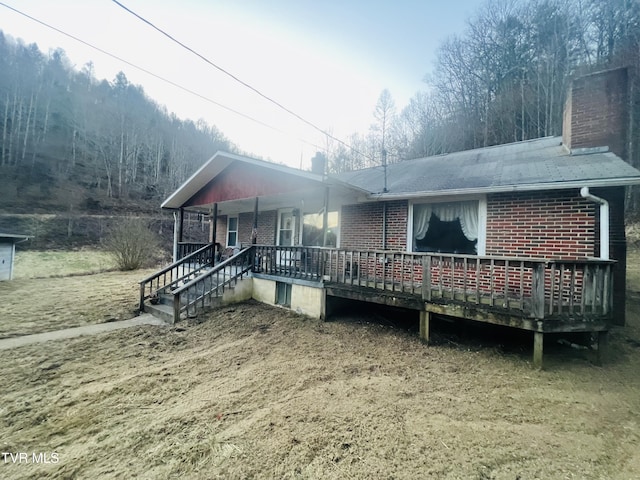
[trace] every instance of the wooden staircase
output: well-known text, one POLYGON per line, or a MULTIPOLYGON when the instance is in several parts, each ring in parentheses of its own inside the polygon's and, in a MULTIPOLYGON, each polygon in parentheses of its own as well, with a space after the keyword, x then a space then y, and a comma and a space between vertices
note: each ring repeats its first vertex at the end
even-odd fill
POLYGON ((249 247, 224 261, 215 264, 212 246, 208 245, 201 249, 166 267, 140 282, 140 311, 145 311, 170 324, 185 318, 193 318, 204 311, 220 306, 223 301, 223 296, 233 290, 239 282, 249 276, 254 263, 254 247, 249 247))

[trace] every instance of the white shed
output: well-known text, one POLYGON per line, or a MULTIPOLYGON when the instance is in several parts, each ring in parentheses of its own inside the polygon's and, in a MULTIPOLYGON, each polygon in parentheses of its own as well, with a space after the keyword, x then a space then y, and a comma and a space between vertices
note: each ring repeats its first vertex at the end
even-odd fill
POLYGON ((0 281, 11 280, 13 276, 13 266, 15 255, 15 245, 28 239, 28 236, 11 234, 0 233, 0 281))

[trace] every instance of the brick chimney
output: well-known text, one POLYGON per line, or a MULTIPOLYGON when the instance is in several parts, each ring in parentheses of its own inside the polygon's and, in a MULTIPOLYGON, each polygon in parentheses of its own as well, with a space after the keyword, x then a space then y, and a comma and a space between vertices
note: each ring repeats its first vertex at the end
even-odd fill
POLYGON ((626 67, 618 68, 589 74, 576 78, 572 82, 568 93, 563 116, 563 129, 562 136, 563 144, 570 150, 607 146, 614 153, 626 161, 628 118, 628 73, 626 67))

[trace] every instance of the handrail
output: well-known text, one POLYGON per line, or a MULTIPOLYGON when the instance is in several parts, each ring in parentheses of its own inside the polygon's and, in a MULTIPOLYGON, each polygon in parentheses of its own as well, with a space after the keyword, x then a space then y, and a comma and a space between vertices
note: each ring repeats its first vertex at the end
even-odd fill
POLYGON ((139 307, 140 311, 144 311, 144 301, 149 298, 187 278, 195 275, 204 269, 213 265, 215 256, 215 245, 209 244, 156 272, 140 281, 140 292, 139 307), (198 265, 195 269, 192 265, 194 263, 198 265))
POLYGON ((258 245, 256 249, 256 271, 269 275, 297 279, 387 291, 419 297, 425 302, 438 303, 455 303, 476 306, 540 320, 549 319, 571 318, 577 321, 587 321, 610 316, 612 304, 612 268, 616 261, 591 258, 545 258, 498 256, 481 256, 462 254, 342 249, 330 247, 282 246, 258 245))
POLYGON ((239 279, 243 278, 254 266, 254 245, 242 250, 238 253, 176 289, 172 291, 174 314, 174 321, 178 321, 183 311, 190 313, 191 309, 196 312, 199 304, 203 309, 213 298, 222 296, 227 286, 235 285, 239 279), (182 299, 186 297, 187 301, 183 304, 182 299))

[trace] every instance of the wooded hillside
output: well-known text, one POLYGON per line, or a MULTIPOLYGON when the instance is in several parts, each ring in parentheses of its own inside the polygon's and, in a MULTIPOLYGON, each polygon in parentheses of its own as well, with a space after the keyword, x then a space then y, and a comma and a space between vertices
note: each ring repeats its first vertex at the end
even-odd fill
POLYGON ((45 54, 34 44, 27 44, 4 35, 0 30, 0 173, 2 180, 0 207, 5 212, 18 213, 81 211, 111 213, 157 211, 159 203, 218 149, 234 151, 235 147, 214 127, 202 121, 181 120, 146 96, 142 87, 129 83, 124 73, 119 73, 113 81, 99 81, 94 77, 91 64, 86 64, 79 72, 73 68, 61 49, 45 54))

